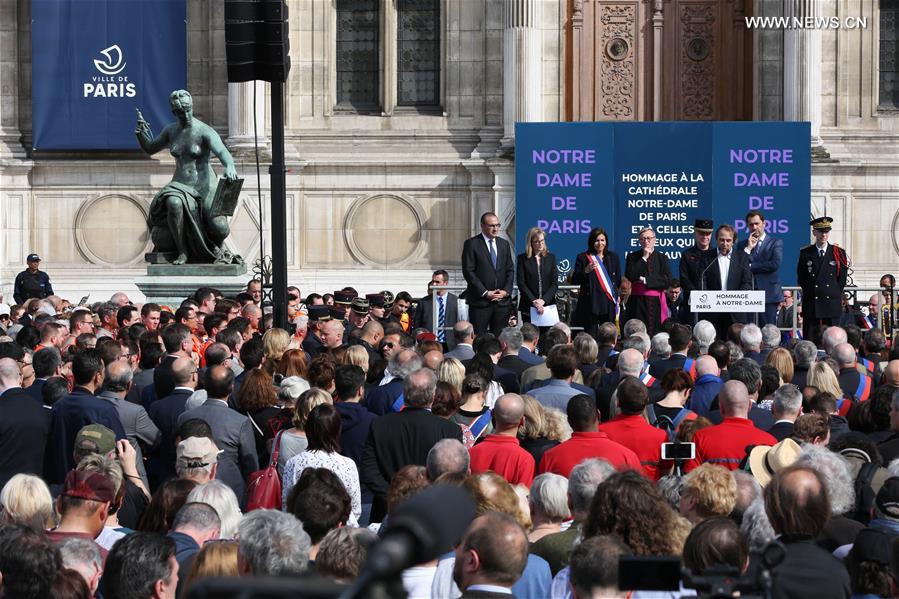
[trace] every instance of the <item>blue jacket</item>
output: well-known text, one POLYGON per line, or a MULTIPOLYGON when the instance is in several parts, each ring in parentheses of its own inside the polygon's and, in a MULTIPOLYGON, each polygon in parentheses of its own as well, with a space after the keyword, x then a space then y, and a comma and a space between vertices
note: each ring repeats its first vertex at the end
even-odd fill
MULTIPOLYGON (((756 289, 765 291, 766 303, 777 303, 782 301, 782 290, 779 273, 783 257, 783 241, 766 233, 764 240, 758 243, 749 255, 750 269, 754 276, 756 289)), ((737 251, 744 252, 749 242, 744 239, 737 246, 737 251)))
POLYGON ((371 413, 379 416, 393 412, 393 405, 398 397, 403 393, 403 380, 395 378, 386 384, 372 388, 364 399, 362 403, 371 413))
POLYGON ((52 484, 63 482, 68 471, 74 468, 74 442, 79 431, 85 426, 92 424, 101 424, 112 430, 118 439, 125 439, 126 435, 115 406, 105 400, 96 397, 86 388, 76 386, 72 393, 55 403, 51 410, 51 421, 47 447, 44 472, 48 482, 52 484))
POLYGON ((687 408, 693 411, 699 416, 708 417, 711 411, 711 405, 713 401, 717 396, 723 384, 723 380, 718 376, 707 374, 699 377, 696 382, 693 390, 686 405, 687 408))

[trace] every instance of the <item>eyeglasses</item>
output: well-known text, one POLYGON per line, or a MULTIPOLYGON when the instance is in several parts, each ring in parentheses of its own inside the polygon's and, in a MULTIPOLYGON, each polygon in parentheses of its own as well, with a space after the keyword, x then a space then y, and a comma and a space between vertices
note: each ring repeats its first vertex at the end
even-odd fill
POLYGON ((388 342, 384 343, 384 348, 388 348, 391 349, 395 347, 395 344, 391 342, 388 342))

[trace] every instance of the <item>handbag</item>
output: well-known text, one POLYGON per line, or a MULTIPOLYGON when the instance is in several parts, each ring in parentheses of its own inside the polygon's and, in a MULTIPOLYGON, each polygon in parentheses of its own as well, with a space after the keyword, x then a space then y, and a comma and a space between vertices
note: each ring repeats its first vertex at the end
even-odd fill
POLYGON ((251 473, 248 479, 246 512, 258 509, 281 509, 282 503, 282 482, 277 468, 280 445, 280 439, 283 431, 279 431, 274 440, 272 453, 269 465, 264 469, 251 473))

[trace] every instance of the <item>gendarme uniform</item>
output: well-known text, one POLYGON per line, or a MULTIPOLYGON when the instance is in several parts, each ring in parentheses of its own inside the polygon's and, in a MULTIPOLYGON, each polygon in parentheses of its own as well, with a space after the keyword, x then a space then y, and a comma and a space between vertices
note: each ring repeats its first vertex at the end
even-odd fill
MULTIPOLYGON (((804 339, 811 339, 815 327, 837 325, 842 312, 842 293, 846 284, 849 264, 849 258, 844 249, 827 242, 822 248, 813 243, 800 250, 797 268, 798 283, 802 290, 802 298, 801 303, 804 339)), ((833 220, 829 217, 820 217, 811 221, 810 225, 816 230, 830 232, 833 220)))
MULTIPOLYGON (((14 282, 14 299, 16 303, 21 304, 29 299, 34 298, 43 299, 53 294, 53 290, 47 273, 38 269, 33 272, 28 268, 17 275, 14 282)), ((29 254, 26 260, 29 263, 40 263, 40 257, 36 254, 29 254)))
MULTIPOLYGON (((699 290, 703 289, 702 274, 710 263, 716 259, 717 251, 710 246, 708 250, 700 250, 695 243, 681 254, 679 268, 679 275, 683 297, 681 303, 681 309, 677 319, 684 324, 694 325, 689 300, 691 290, 699 290)), ((713 233, 713 221, 709 219, 695 219, 694 230, 698 232, 713 233)))

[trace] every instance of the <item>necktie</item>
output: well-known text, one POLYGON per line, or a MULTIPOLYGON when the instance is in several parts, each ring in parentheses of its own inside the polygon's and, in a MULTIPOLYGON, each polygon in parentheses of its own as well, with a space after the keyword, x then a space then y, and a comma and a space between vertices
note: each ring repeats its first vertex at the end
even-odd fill
POLYGON ((445 332, 443 328, 445 325, 445 298, 442 296, 438 296, 438 327, 437 338, 440 343, 445 342, 445 332))
POLYGON ((819 257, 823 258, 825 253, 825 250, 823 249, 819 249, 819 257))
POLYGON ((489 251, 492 264, 495 271, 497 265, 497 255, 493 239, 489 239, 489 251))

